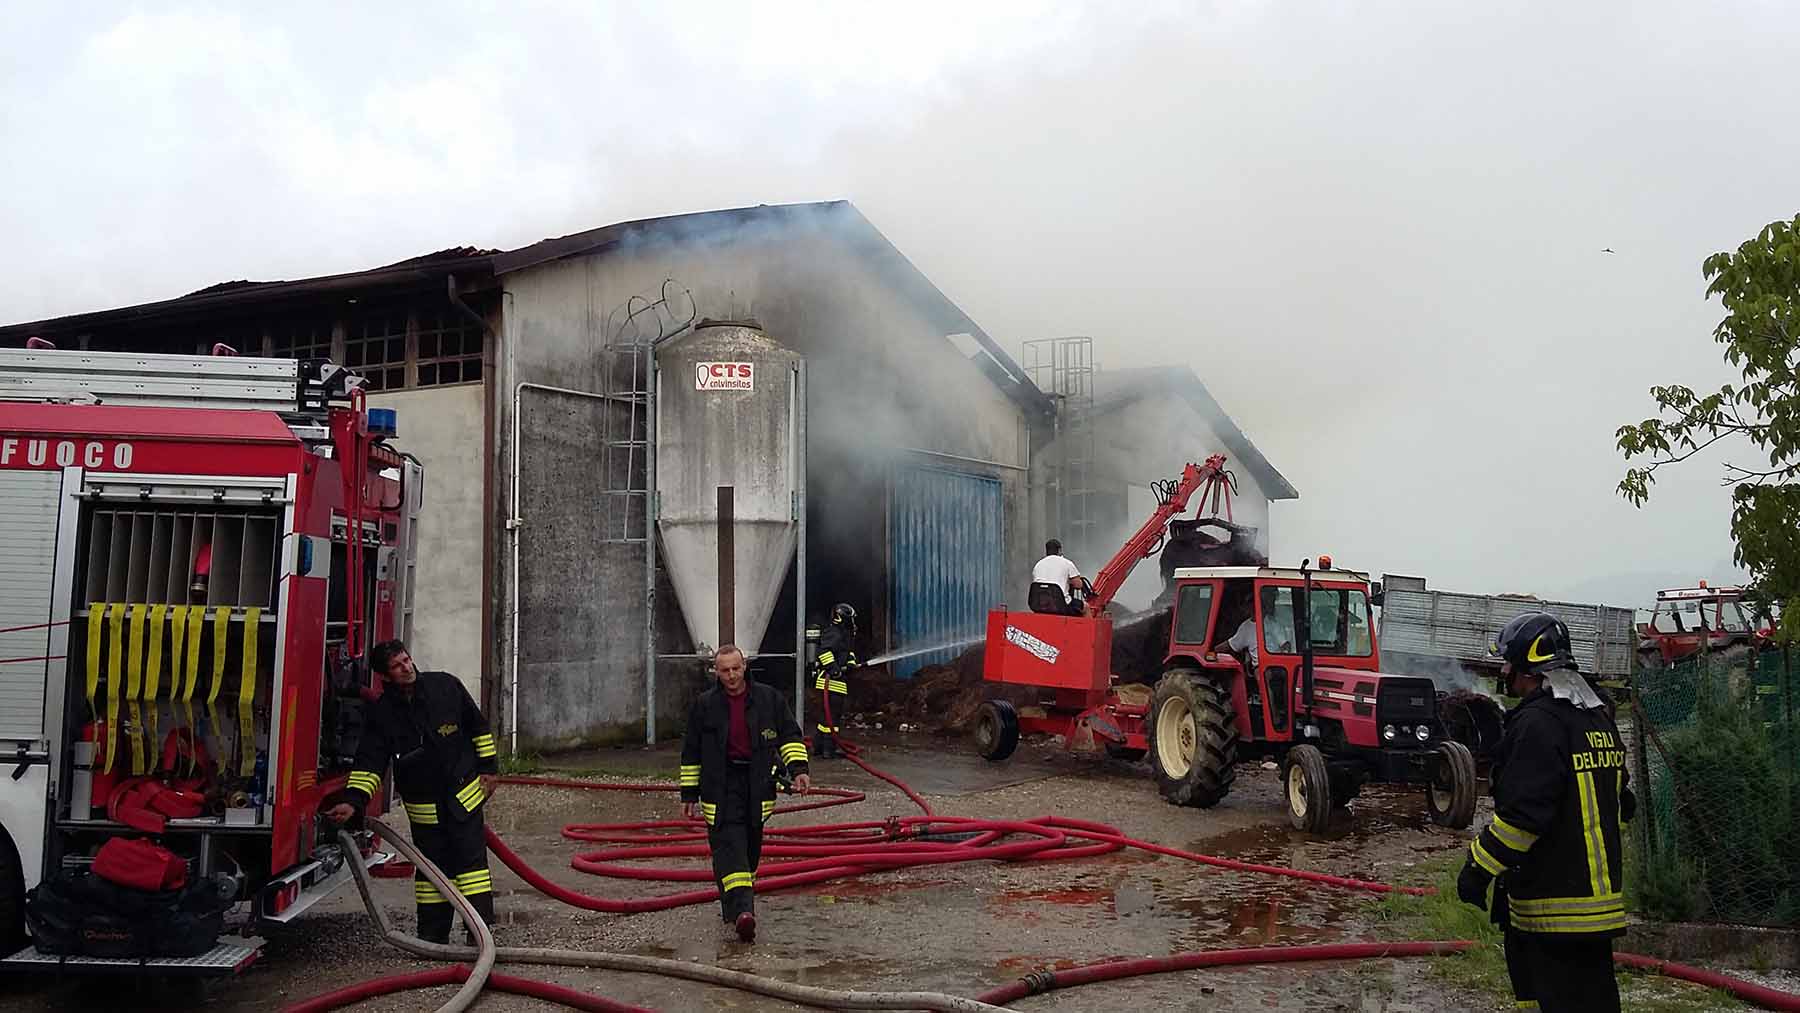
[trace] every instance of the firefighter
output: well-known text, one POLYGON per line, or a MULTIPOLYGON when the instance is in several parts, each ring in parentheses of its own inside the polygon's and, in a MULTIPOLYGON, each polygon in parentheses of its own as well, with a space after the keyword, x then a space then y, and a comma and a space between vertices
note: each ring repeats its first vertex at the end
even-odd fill
POLYGON ((1475 906, 1488 909, 1486 891, 1493 882, 1492 921, 1504 927, 1506 964, 1520 1008, 1597 1013, 1621 1009, 1612 961, 1612 940, 1625 932, 1620 823, 1633 817, 1636 803, 1628 784, 1624 746, 1603 699, 1576 669, 1567 626, 1548 613, 1536 612, 1517 617, 1505 626, 1491 649, 1502 660, 1501 687, 1522 700, 1507 716, 1493 776, 1495 817, 1474 841, 1457 883, 1458 897, 1475 906))
POLYGON ((816 727, 817 735, 814 753, 818 759, 831 759, 843 756, 835 741, 847 709, 848 692, 847 671, 861 666, 855 651, 856 611, 850 604, 840 603, 832 607, 829 625, 821 631, 816 628, 808 629, 809 639, 817 639, 818 649, 814 662, 814 688, 820 693, 821 711, 816 727))
POLYGON ((689 709, 678 778, 685 818, 704 818, 715 879, 719 885, 722 921, 734 927, 740 940, 751 943, 755 937, 754 882, 760 856, 763 825, 775 807, 777 777, 788 779, 801 794, 810 789, 807 749, 800 728, 774 688, 747 681, 745 655, 735 645, 720 646, 712 661, 717 685, 701 694, 689 709))
MULTIPOLYGON (((495 919, 484 827, 484 804, 494 791, 498 772, 496 742, 483 715, 455 675, 418 671, 404 643, 392 639, 371 648, 370 667, 384 676, 384 692, 368 709, 346 793, 349 799, 330 810, 330 818, 342 824, 370 801, 392 760, 395 786, 405 805, 415 846, 446 875, 491 927, 495 919)), ((414 874, 419 937, 431 942, 447 943, 454 908, 420 870, 414 874)))

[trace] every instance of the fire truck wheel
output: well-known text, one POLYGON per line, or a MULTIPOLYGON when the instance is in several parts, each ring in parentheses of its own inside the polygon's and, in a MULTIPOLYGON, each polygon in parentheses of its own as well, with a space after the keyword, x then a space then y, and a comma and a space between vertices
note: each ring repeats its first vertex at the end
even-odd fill
POLYGON ((1289 822, 1296 829, 1320 835, 1328 828, 1332 806, 1330 779, 1323 753, 1315 746, 1304 744, 1289 750, 1284 767, 1284 786, 1289 822))
POLYGON ((988 760, 998 762, 1006 759, 1015 751, 1019 738, 1019 726, 1017 712, 1010 702, 1002 700, 990 700, 983 703, 979 709, 976 718, 975 737, 979 754, 988 760))
POLYGON ((0 948, 8 956, 24 945, 26 938, 24 909, 25 897, 22 862, 10 838, 4 831, 0 831, 0 948))
POLYGON ((1473 823, 1478 788, 1474 758, 1468 748, 1459 742, 1446 740, 1439 743, 1431 779, 1426 788, 1427 805, 1432 821, 1441 826, 1464 830, 1473 823))
POLYGON ((1162 798, 1173 804, 1205 808, 1216 804, 1228 794, 1234 780, 1238 733, 1231 715, 1230 696, 1218 685, 1204 678, 1197 669, 1176 668, 1168 670, 1158 683, 1151 699, 1150 763, 1162 798))

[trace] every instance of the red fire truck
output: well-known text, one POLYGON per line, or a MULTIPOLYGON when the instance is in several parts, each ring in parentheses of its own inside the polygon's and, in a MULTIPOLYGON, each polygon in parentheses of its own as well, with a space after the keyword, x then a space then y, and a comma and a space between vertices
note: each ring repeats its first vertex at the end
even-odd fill
POLYGON ((376 684, 362 660, 368 644, 409 631, 415 523, 422 502, 423 468, 393 446, 394 413, 366 407, 361 378, 333 363, 245 357, 217 345, 210 356, 92 353, 39 347, 0 349, 0 555, 0 756, 10 777, 0 777, 0 936, 6 969, 154 967, 187 973, 233 973, 256 959, 256 945, 227 935, 204 957, 175 960, 107 960, 40 953, 26 938, 22 898, 45 878, 83 870, 108 839, 147 837, 187 861, 197 879, 231 879, 251 930, 290 920, 350 878, 346 861, 379 862, 385 855, 343 855, 318 809, 346 780, 360 705, 376 684))

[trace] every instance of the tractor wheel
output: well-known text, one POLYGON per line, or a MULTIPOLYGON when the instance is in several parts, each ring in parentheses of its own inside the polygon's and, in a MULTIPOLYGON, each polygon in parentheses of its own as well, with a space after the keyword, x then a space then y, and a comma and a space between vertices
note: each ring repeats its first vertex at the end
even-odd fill
POLYGON ((1103 746, 1108 757, 1124 762, 1134 763, 1142 759, 1146 754, 1146 750, 1127 747, 1117 743, 1105 742, 1103 746))
POLYGON ((1296 829, 1315 834, 1323 834, 1329 826, 1332 804, 1329 773, 1323 754, 1317 747, 1305 743, 1290 750, 1286 758, 1284 784, 1289 823, 1296 829))
POLYGON ((1433 766, 1432 777, 1426 788, 1427 807, 1432 820, 1440 826, 1464 830, 1473 823, 1477 793, 1477 779, 1474 759, 1467 747, 1457 741, 1442 741, 1437 746, 1437 761, 1433 766))
POLYGON ((15 847, 6 833, 0 829, 0 956, 10 956, 26 943, 25 893, 22 862, 15 847))
POLYGON ((990 761, 998 762, 1007 759, 1015 750, 1019 740, 1019 724, 1016 710, 1010 702, 1003 700, 990 700, 983 703, 977 713, 975 732, 976 745, 981 756, 990 761))
POLYGON ((1151 708, 1150 759, 1161 797, 1172 804, 1205 808, 1215 805, 1229 793, 1234 779, 1238 732, 1232 719, 1230 698, 1226 691, 1193 669, 1178 668, 1167 671, 1154 689, 1151 708))

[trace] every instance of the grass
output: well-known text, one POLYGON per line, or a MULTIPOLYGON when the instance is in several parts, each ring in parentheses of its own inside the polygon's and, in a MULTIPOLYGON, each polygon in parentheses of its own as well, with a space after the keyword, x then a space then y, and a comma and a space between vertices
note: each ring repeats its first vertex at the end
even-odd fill
POLYGON ((649 770, 639 767, 559 762, 554 759, 548 760, 538 752, 515 755, 502 754, 499 759, 500 774, 510 776, 536 776, 580 778, 585 777, 614 778, 637 782, 652 782, 673 781, 668 772, 661 770, 649 770))
MULTIPOLYGON (((1498 1006, 1511 1006, 1512 996, 1500 929, 1489 921, 1488 913, 1460 901, 1456 895, 1456 879, 1464 861, 1463 853, 1457 852, 1427 861, 1420 866, 1438 892, 1427 896, 1389 894, 1373 904, 1375 920, 1383 937, 1399 940, 1471 940, 1476 944, 1459 957, 1430 960, 1431 972, 1454 986, 1492 996, 1498 1006)), ((1705 1013, 1750 1009, 1724 993, 1648 974, 1619 973, 1622 1006, 1637 1013, 1705 1013)))

